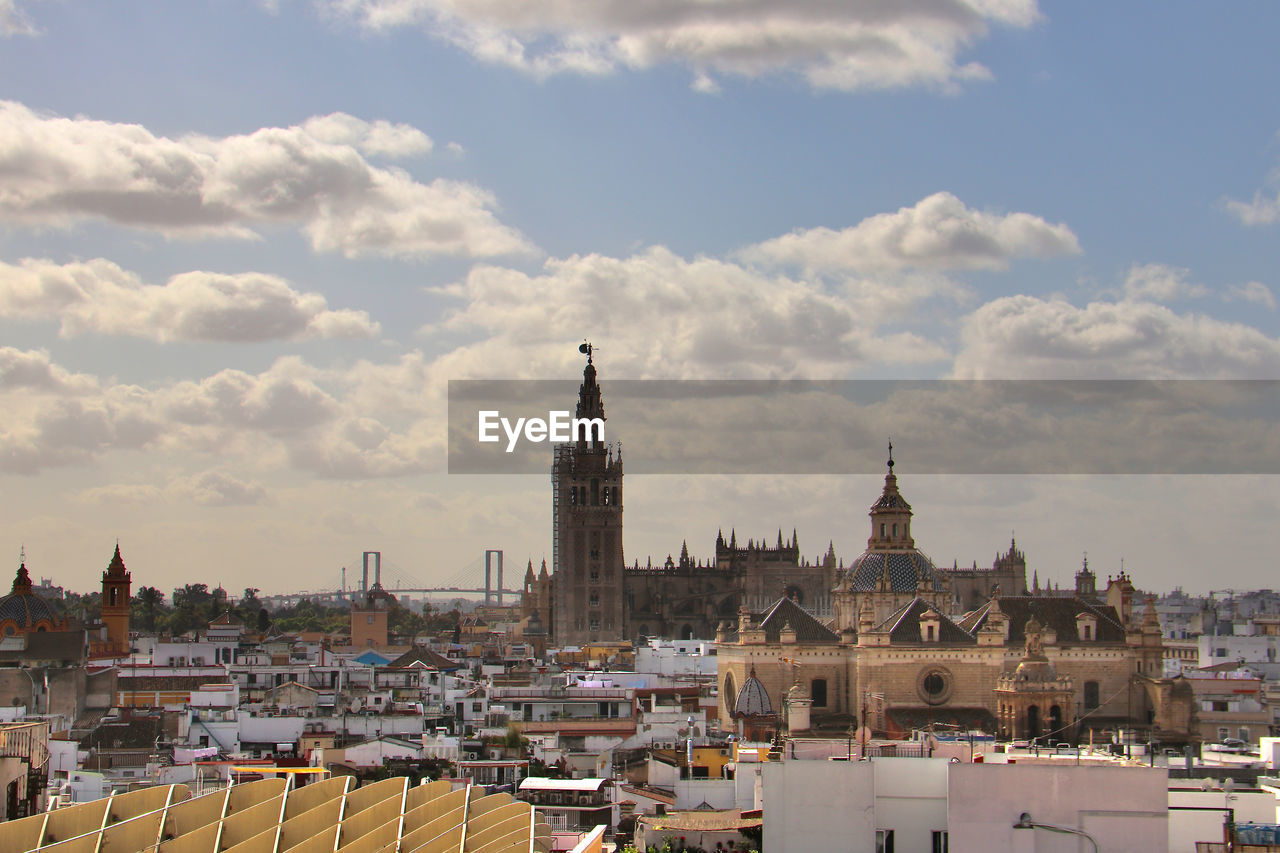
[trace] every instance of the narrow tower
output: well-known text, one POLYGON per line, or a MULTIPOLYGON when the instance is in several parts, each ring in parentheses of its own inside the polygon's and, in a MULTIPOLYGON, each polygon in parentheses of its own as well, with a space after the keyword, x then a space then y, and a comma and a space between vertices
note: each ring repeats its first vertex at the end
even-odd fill
POLYGON ((131 576, 124 563, 117 542, 113 556, 106 571, 102 575, 101 619, 107 630, 107 641, 113 655, 128 655, 130 647, 129 629, 131 576))
MULTIPOLYGON (((626 636, 623 613, 622 482, 623 469, 619 450, 604 441, 603 429, 582 429, 575 440, 556 446, 552 471, 553 499, 553 608, 551 632, 560 646, 620 640, 626 636)), ((577 419, 598 419, 602 425, 605 417, 600 388, 597 382, 592 346, 588 343, 579 348, 587 357, 576 409, 577 419)))

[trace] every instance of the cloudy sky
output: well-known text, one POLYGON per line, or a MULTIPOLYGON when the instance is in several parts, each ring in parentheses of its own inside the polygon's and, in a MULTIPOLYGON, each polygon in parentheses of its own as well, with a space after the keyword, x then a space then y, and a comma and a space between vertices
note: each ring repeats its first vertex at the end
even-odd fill
MULTIPOLYGON (((364 550, 382 550, 389 585, 451 581, 497 547, 514 567, 550 555, 549 479, 445 474, 445 395, 450 378, 574 378, 584 337, 598 344, 601 379, 616 378, 1280 378, 1280 59, 1274 49, 1280 6, 1265 3, 1085 5, 1027 0, 718 0, 197 0, 185 3, 0 0, 0 539, 14 568, 25 545, 32 574, 90 589, 118 539, 137 584, 217 583, 275 591, 334 588, 364 550)), ((903 490, 917 510, 916 539, 937 563, 987 564, 1014 531, 1038 574, 1067 583, 1085 553, 1102 576, 1124 564, 1141 587, 1201 590, 1272 585, 1280 485, 1273 476, 930 476, 899 446, 903 490)), ((719 527, 758 537, 794 527, 812 556, 832 540, 846 560, 863 548, 876 476, 631 477, 626 501, 628 560, 663 559, 687 538, 694 555, 708 556, 719 527)))

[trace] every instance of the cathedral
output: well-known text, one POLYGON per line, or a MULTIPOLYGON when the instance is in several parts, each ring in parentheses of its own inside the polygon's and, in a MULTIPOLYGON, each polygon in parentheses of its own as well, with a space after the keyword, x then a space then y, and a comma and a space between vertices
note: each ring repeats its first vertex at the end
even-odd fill
MULTIPOLYGON (((759 734, 781 725, 800 730, 868 730, 896 735, 932 725, 997 732, 1006 738, 1082 738, 1127 728, 1176 744, 1190 739, 1193 701, 1185 679, 1164 679, 1160 625, 1150 603, 1139 613, 1131 580, 1123 571, 1100 594, 1086 560, 1070 590, 1027 588, 1025 556, 1014 541, 987 566, 938 568, 915 544, 912 507, 899 487, 891 443, 883 489, 870 508, 867 549, 846 565, 830 546, 814 560, 803 556, 795 531, 772 542, 718 533, 712 560, 693 559, 686 544, 660 564, 626 564, 623 553, 623 463, 620 448, 589 432, 556 447, 552 467, 553 565, 527 566, 521 605, 521 631, 527 638, 561 647, 635 640, 646 636, 717 639, 721 726, 759 734)), ((586 361, 575 416, 604 419, 605 411, 591 346, 583 345, 586 361)))
MULTIPOLYGON (((536 572, 531 560, 525 574, 521 609, 522 633, 562 646, 617 642, 655 636, 684 639, 713 637, 723 622, 736 620, 741 606, 760 613, 780 597, 786 597, 821 621, 850 617, 853 589, 873 591, 877 612, 883 617, 908 594, 925 593, 946 613, 978 606, 996 589, 1019 595, 1026 590, 1026 561, 1014 543, 988 567, 936 569, 924 554, 914 549, 909 528, 911 508, 896 490, 885 496, 884 519, 873 549, 846 568, 831 545, 812 559, 803 555, 795 530, 786 538, 780 528, 772 544, 763 538, 741 540, 735 530, 718 532, 711 559, 691 558, 687 542, 663 561, 626 564, 623 551, 623 463, 620 448, 585 430, 576 441, 556 446, 552 464, 552 561, 536 572), (889 585, 880 590, 882 574, 889 585)), ((579 418, 606 418, 591 345, 581 347, 587 358, 574 415, 579 418)))
POLYGON ((1077 576, 1077 592, 1005 595, 998 587, 978 607, 957 609, 946 579, 914 545, 911 508, 901 493, 891 458, 881 494, 871 507, 867 550, 836 574, 834 620, 821 622, 790 598, 781 597, 763 612, 741 606, 736 622, 723 624, 716 634, 721 726, 727 729, 761 724, 743 709, 744 690, 773 715, 774 722, 793 731, 849 732, 855 727, 894 736, 933 727, 994 732, 1005 738, 1102 739, 1123 728, 1170 745, 1191 740, 1194 702, 1189 682, 1163 677, 1163 639, 1151 600, 1139 614, 1131 581, 1124 573, 1109 579, 1104 601, 1092 596, 1093 576, 1086 565, 1077 576))

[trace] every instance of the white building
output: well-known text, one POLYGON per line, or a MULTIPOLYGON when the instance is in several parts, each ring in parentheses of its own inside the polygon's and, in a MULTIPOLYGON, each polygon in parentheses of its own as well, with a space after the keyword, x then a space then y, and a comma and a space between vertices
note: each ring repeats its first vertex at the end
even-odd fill
POLYGON ((1145 853, 1168 850, 1167 772, 1148 768, 1057 764, 970 764, 923 758, 874 758, 868 761, 788 761, 763 764, 764 849, 873 853, 890 850, 965 853, 1000 850, 1033 851, 1088 849, 1054 829, 1087 833, 1108 853, 1145 853))

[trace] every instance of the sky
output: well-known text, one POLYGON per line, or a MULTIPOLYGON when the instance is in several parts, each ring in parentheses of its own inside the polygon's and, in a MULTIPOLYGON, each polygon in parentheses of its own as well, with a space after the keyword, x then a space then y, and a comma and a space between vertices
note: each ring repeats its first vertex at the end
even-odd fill
MULTIPOLYGON (((437 585, 475 574, 484 549, 503 549, 509 574, 551 555, 549 477, 447 474, 445 420, 449 379, 575 379, 583 368, 578 343, 592 340, 608 412, 610 379, 1280 379, 1280 59, 1274 49, 1280 6, 1267 2, 1090 4, 1025 0, 718 0, 192 0, 188 2, 0 0, 0 553, 73 590, 94 589, 118 540, 136 586, 196 583, 279 592, 332 589, 356 575, 362 551, 382 551, 385 586, 437 585)), ((1124 567, 1142 589, 1273 587, 1280 485, 1272 475, 936 475, 897 446, 902 491, 914 506, 916 543, 939 564, 987 565, 1014 535, 1037 576, 1067 584, 1085 556, 1102 578, 1124 567)), ((718 529, 761 539, 794 529, 810 558, 832 543, 847 562, 864 549, 877 475, 631 476, 626 487, 626 560, 661 561, 687 540, 694 557, 710 557, 718 529)))

